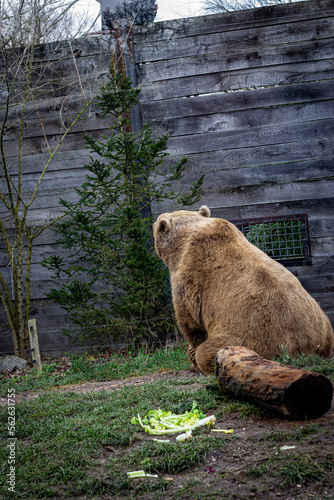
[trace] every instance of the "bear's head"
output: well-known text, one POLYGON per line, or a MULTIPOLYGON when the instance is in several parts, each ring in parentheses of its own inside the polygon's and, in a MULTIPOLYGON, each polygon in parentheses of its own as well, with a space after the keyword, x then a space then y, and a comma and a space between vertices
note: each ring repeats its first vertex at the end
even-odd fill
POLYGON ((182 252, 182 248, 185 240, 188 236, 190 228, 192 230, 206 222, 206 219, 211 216, 210 209, 206 206, 202 206, 197 212, 187 211, 184 210, 161 214, 153 226, 153 230, 155 242, 155 249, 157 254, 170 269, 179 253, 182 252))

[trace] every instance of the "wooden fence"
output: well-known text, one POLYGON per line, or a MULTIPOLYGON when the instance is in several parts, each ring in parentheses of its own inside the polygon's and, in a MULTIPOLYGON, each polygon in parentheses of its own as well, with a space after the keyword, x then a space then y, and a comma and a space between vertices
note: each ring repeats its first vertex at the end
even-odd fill
MULTIPOLYGON (((319 303, 334 322, 334 209, 334 103, 333 92, 334 62, 334 0, 313 0, 304 2, 238 12, 156 23, 134 28, 133 39, 138 84, 142 87, 141 102, 142 121, 151 125, 158 135, 168 130, 170 157, 164 167, 187 155, 189 162, 182 190, 205 172, 203 202, 210 207, 213 215, 231 220, 290 215, 303 213, 308 215, 312 260, 312 265, 290 268, 319 303)), ((57 72, 64 90, 53 96, 52 106, 46 106, 47 134, 55 140, 60 121, 49 110, 66 105, 69 113, 79 108, 83 91, 92 96, 106 76, 111 53, 115 46, 114 37, 105 35, 75 41, 71 48, 52 44, 42 48, 36 58, 40 61, 59 58, 57 72), (79 73, 82 83, 67 100, 69 80, 76 81, 79 73)), ((59 211, 58 197, 70 198, 74 186, 80 186, 84 175, 83 164, 88 160, 88 152, 83 149, 82 131, 97 136, 103 133, 107 124, 97 118, 94 105, 64 143, 49 173, 35 207, 34 220, 47 220, 59 211)), ((69 345, 60 332, 67 320, 58 306, 49 305, 35 312, 43 348, 59 350, 69 345)), ((35 251, 32 269, 34 301, 39 302, 54 284, 47 271, 40 266, 41 258, 61 250, 54 244, 54 236, 49 231, 42 234, 35 251)), ((27 144, 25 163, 27 188, 41 166, 46 145, 37 125, 31 129, 27 144)), ((0 337, 0 349, 7 351, 10 345, 9 335, 0 337)), ((1 270, 10 280, 10 269, 4 253, 1 270)), ((152 207, 155 214, 171 209, 169 204, 152 207)), ((8 137, 8 152, 15 158, 15 143, 8 137)))
MULTIPOLYGON (((155 24, 137 30, 135 37, 135 51, 139 84, 143 86, 141 104, 143 121, 158 130, 170 132, 169 147, 172 162, 186 155, 189 160, 184 188, 205 172, 204 192, 202 202, 210 207, 213 215, 233 221, 304 213, 308 214, 312 265, 291 268, 305 287, 319 302, 333 322, 334 318, 334 121, 334 1, 320 0, 155 24)), ((154 207, 156 214, 168 210, 170 205, 154 207)))

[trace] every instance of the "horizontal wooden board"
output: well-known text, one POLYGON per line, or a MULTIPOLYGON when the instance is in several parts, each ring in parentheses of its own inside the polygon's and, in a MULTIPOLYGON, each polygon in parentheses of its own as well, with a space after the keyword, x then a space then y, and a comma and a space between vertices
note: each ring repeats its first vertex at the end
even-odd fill
POLYGON ((305 103, 291 104, 252 109, 251 114, 248 109, 237 111, 233 111, 225 112, 223 106, 217 106, 216 113, 205 115, 178 118, 166 120, 161 124, 158 122, 151 122, 152 129, 157 129, 160 124, 160 129, 170 134, 170 136, 183 136, 195 134, 201 134, 221 132, 226 131, 231 132, 237 130, 242 133, 244 129, 248 130, 261 124, 268 127, 286 124, 305 122, 325 119, 334 118, 334 100, 328 99, 328 100, 305 103))
POLYGON ((280 47, 285 44, 295 44, 311 40, 319 40, 328 38, 332 36, 334 21, 334 11, 332 15, 322 19, 311 19, 306 23, 296 22, 258 27, 246 28, 241 31, 240 30, 224 32, 217 32, 210 34, 179 38, 171 38, 167 44, 164 40, 156 42, 152 41, 148 38, 140 47, 136 48, 136 61, 137 63, 176 59, 184 56, 205 55, 213 53, 222 52, 228 53, 235 50, 246 51, 256 51, 260 47, 276 46, 280 47))
POLYGON ((321 293, 323 294, 312 293, 312 295, 318 302, 325 311, 331 311, 331 313, 334 313, 333 300, 333 292, 328 292, 330 293, 321 293))
POLYGON ((323 81, 282 85, 278 85, 273 87, 260 88, 235 92, 212 93, 204 95, 192 96, 185 98, 183 97, 158 101, 146 102, 141 104, 142 116, 145 121, 149 123, 159 120, 163 121, 183 117, 189 117, 207 115, 215 113, 219 110, 226 112, 255 109, 294 103, 304 103, 315 102, 331 98, 331 94, 334 83, 334 79, 323 81))
POLYGON ((331 139, 334 135, 334 119, 318 119, 320 120, 300 123, 277 125, 273 124, 259 125, 248 129, 231 131, 203 133, 190 136, 170 137, 168 144, 168 151, 173 156, 182 156, 190 154, 250 147, 271 145, 278 144, 283 144, 300 141, 331 139))
MULTIPOLYGON (((289 163, 251 167, 245 168, 226 169, 219 171, 207 172, 204 179, 203 188, 205 192, 218 190, 220 192, 230 192, 230 190, 247 189, 247 187, 262 186, 273 186, 276 184, 291 184, 295 182, 306 182, 313 183, 323 180, 334 180, 334 155, 331 160, 316 160, 307 162, 289 163)), ((198 174, 186 173, 181 183, 189 186, 198 179, 198 174)))
POLYGON ((216 205, 218 201, 225 206, 258 204, 272 202, 280 203, 290 199, 301 200, 315 198, 331 197, 334 189, 334 180, 322 180, 315 182, 303 182, 285 183, 273 185, 269 184, 259 184, 255 186, 244 186, 228 189, 224 189, 224 187, 211 187, 209 191, 204 191, 203 195, 210 205, 216 205))
MULTIPOLYGON (((44 119, 40 122, 35 121, 31 122, 27 120, 22 139, 25 141, 30 141, 35 138, 41 138, 46 142, 44 138, 46 134, 47 140, 51 137, 57 137, 58 141, 63 139, 64 135, 70 136, 70 134, 89 134, 95 130, 99 131, 106 130, 112 125, 113 121, 110 119, 102 119, 94 113, 85 113, 80 117, 78 119, 78 115, 58 116, 51 118, 44 119)), ((19 138, 19 123, 10 123, 8 127, 9 130, 4 138, 4 144, 5 148, 8 141, 18 142, 19 138)))
MULTIPOLYGON (((321 212, 317 214, 309 217, 309 230, 312 237, 315 238, 315 237, 322 238, 334 235, 334 211, 332 215, 322 214, 321 212)), ((334 260, 334 255, 333 258, 334 260)))
MULTIPOLYGON (((202 200, 206 205, 224 207, 275 202, 280 203, 294 199, 299 200, 333 197, 334 182, 330 176, 325 179, 321 180, 310 180, 277 183, 273 182, 261 183, 259 179, 256 185, 239 185, 234 187, 226 186, 218 181, 216 185, 208 185, 206 180, 204 186, 202 200)), ((32 209, 42 213, 46 221, 51 209, 53 214, 57 214, 57 207, 59 207, 59 214, 62 213, 62 208, 58 201, 61 196, 64 200, 75 201, 75 195, 72 187, 67 187, 61 192, 41 192, 32 205, 32 209)), ((174 186, 181 191, 189 192, 189 184, 178 184, 174 186)), ((172 205, 162 201, 161 206, 162 211, 169 211, 172 205)))
MULTIPOLYGON (((319 238, 313 238, 311 235, 311 241, 312 255, 319 257, 333 255, 334 239, 334 233, 333 231, 331 236, 330 236, 319 238)), ((326 272, 330 272, 329 270, 326 272)))
MULTIPOLYGON (((108 76, 108 71, 107 67, 103 68, 98 71, 89 71, 78 78, 73 67, 73 71, 69 71, 70 75, 67 77, 60 77, 58 71, 49 72, 51 73, 42 77, 36 77, 31 83, 31 92, 37 100, 42 97, 51 99, 64 98, 79 93, 82 85, 86 86, 84 99, 89 102, 94 100, 99 91, 100 86, 106 83, 108 76), (40 78, 42 79, 44 85, 41 85, 40 78)), ((13 84, 14 96, 10 98, 12 106, 22 103, 24 88, 23 89, 18 82, 13 84)), ((6 89, 0 88, 0 103, 6 102, 6 89)))
POLYGON ((272 47, 262 46, 256 49, 243 49, 239 50, 237 46, 226 50, 222 47, 213 53, 198 54, 191 56, 185 54, 177 59, 159 60, 148 63, 142 63, 137 65, 138 81, 145 83, 146 81, 154 82, 182 77, 186 77, 220 71, 225 71, 246 70, 249 68, 256 68, 275 65, 302 62, 311 60, 333 59, 333 39, 327 39, 312 41, 307 41, 296 44, 290 44, 272 47))
MULTIPOLYGON (((88 163, 90 158, 91 152, 87 149, 80 149, 82 150, 62 151, 58 151, 48 166, 48 172, 55 172, 69 169, 73 170, 82 168, 84 164, 88 163)), ((49 154, 46 153, 42 154, 36 154, 24 157, 23 162, 25 175, 36 174, 40 174, 44 168, 49 159, 49 154)), ((7 162, 9 167, 13 172, 17 172, 17 157, 8 157, 7 162)))
MULTIPOLYGON (((35 66, 42 63, 46 66, 50 62, 69 60, 73 60, 73 56, 77 60, 92 56, 97 62, 101 58, 103 58, 106 53, 112 54, 115 49, 114 37, 108 34, 106 35, 100 34, 97 36, 92 36, 73 39, 71 41, 65 40, 48 43, 36 46, 34 52, 33 62, 35 66)), ((10 61, 14 61, 22 55, 22 49, 18 49, 10 55, 10 61)), ((4 62, 3 57, 0 61, 0 68, 3 67, 4 62)))
POLYGON ((164 99, 172 99, 178 97, 184 97, 221 92, 233 91, 254 88, 295 83, 313 82, 333 79, 334 72, 333 67, 333 59, 310 62, 306 62, 285 64, 270 67, 250 68, 246 70, 224 71, 195 76, 171 79, 166 82, 147 82, 144 88, 142 86, 141 101, 143 102, 164 99))
MULTIPOLYGON (((275 202, 263 203, 257 205, 243 206, 235 205, 231 207, 225 207, 221 204, 211 205, 210 208, 213 217, 220 217, 231 221, 259 217, 267 217, 292 215, 300 213, 307 213, 310 220, 318 221, 321 218, 329 218, 333 217, 334 211, 334 196, 316 199, 294 200, 286 200, 280 203, 275 202)), ((204 196, 199 204, 207 204, 204 196)), ((161 213, 158 211, 154 211, 155 214, 161 213)))
MULTIPOLYGON (((26 106, 25 111, 27 122, 35 122, 40 120, 39 116, 43 119, 52 118, 56 117, 62 114, 65 118, 69 115, 80 112, 83 108, 84 99, 82 94, 71 94, 67 96, 62 96, 54 98, 41 96, 33 102, 29 101, 26 106)), ((20 120, 23 107, 22 108, 22 102, 9 108, 8 115, 8 121, 11 123, 20 120)), ((96 98, 89 107, 89 111, 97 113, 98 109, 96 98)), ((4 107, 0 107, 0 120, 3 121, 6 112, 4 107)), ((87 96, 87 98, 91 96, 90 92, 87 96)))
MULTIPOLYGON (((242 147, 231 149, 225 149, 208 153, 191 154, 187 156, 188 160, 186 170, 189 173, 196 173, 201 174, 214 171, 231 170, 242 167, 247 168, 255 166, 268 165, 272 165, 275 169, 275 165, 286 164, 297 162, 303 162, 321 159, 326 160, 332 159, 334 154, 334 138, 326 139, 292 142, 288 143, 249 147, 242 147)), ((176 162, 182 158, 182 154, 181 156, 170 157, 164 162, 163 173, 168 174, 169 170, 176 162)))
POLYGON ((167 42, 172 38, 181 38, 201 34, 207 34, 239 29, 244 29, 255 25, 258 26, 294 22, 305 22, 310 19, 322 18, 333 15, 333 5, 332 0, 316 0, 318 1, 294 3, 281 5, 271 5, 266 7, 197 17, 159 22, 138 26, 134 26, 134 41, 138 44, 144 42, 149 38, 155 41, 161 40, 167 42))
MULTIPOLYGON (((242 186, 235 188, 226 189, 222 186, 212 187, 209 189, 204 189, 201 202, 211 207, 237 207, 254 205, 259 206, 262 204, 275 203, 279 204, 294 200, 298 201, 327 198, 333 197, 334 181, 322 180, 315 182, 300 182, 276 184, 275 185, 267 184, 252 186, 242 186)), ((173 204, 167 201, 160 204, 159 209, 162 212, 167 212, 173 209, 173 204)), ((181 186, 181 190, 188 191, 188 186, 181 186)))
MULTIPOLYGON (((81 150, 85 147, 85 142, 82 136, 82 132, 70 132, 63 141, 59 148, 60 136, 55 134, 48 137, 48 143, 52 152, 57 148, 58 152, 81 150)), ((42 136, 38 137, 30 137, 26 138, 22 147, 22 152, 23 156, 46 154, 48 151, 48 145, 42 136)), ((17 140, 9 140, 4 143, 5 154, 9 158, 14 157, 17 153, 17 140)), ((101 138, 102 135, 108 133, 108 129, 105 128, 90 130, 90 135, 95 138, 101 138)))
MULTIPOLYGON (((186 169, 184 182, 191 182, 204 173, 206 184, 215 183, 218 178, 223 184, 228 181, 228 185, 235 185, 236 179, 247 184, 256 177, 259 182, 283 182, 290 178, 290 181, 305 179, 313 180, 332 177, 334 173, 333 161, 334 157, 334 138, 320 141, 309 141, 266 146, 255 148, 243 148, 222 151, 215 154, 211 153, 211 159, 208 154, 194 155, 190 156, 186 169)), ((39 193, 47 195, 51 192, 63 196, 65 183, 67 190, 72 187, 80 187, 84 181, 87 171, 84 167, 84 163, 89 161, 88 155, 85 157, 75 158, 75 168, 72 167, 72 163, 70 159, 54 165, 46 173, 39 189, 39 193)), ((40 172, 32 173, 27 172, 24 177, 24 200, 28 199, 36 185, 40 172)), ((180 158, 169 158, 161 172, 167 174, 170 166, 176 163, 180 158)), ((17 176, 13 173, 12 182, 17 183, 17 176)), ((2 189, 4 195, 7 191, 5 185, 2 189)), ((3 211, 0 205, 0 212, 3 211)))
POLYGON ((309 293, 328 293, 334 291, 334 275, 323 274, 323 275, 314 276, 306 277, 301 277, 300 280, 302 284, 309 293))
MULTIPOLYGON (((32 255, 32 263, 35 267, 36 265, 41 266, 41 261, 45 258, 55 255, 68 261, 72 260, 68 257, 74 252, 66 249, 59 244, 52 244, 50 240, 44 245, 34 245, 32 255)), ((2 242, 0 249, 0 268, 2 273, 5 269, 4 268, 10 267, 10 257, 7 253, 2 242)), ((41 267, 41 274, 47 275, 52 272, 44 268, 43 272, 41 267)))
MULTIPOLYGON (((32 300, 46 299, 48 294, 52 288, 58 288, 65 282, 61 280, 54 280, 50 278, 47 274, 36 273, 32 271, 31 294, 32 300), (38 280, 38 284, 33 281, 36 279, 38 280)), ((5 268, 2 272, 3 277, 6 281, 10 287, 11 279, 11 275, 5 268)))
MULTIPOLYGON (((33 138, 44 138, 45 131, 47 131, 47 139, 51 136, 58 136, 59 138, 65 134, 68 129, 72 135, 74 133, 89 134, 94 130, 106 129, 112 124, 111 120, 102 120, 94 114, 87 113, 78 119, 76 114, 65 117, 55 116, 52 120, 51 118, 45 119, 41 123, 36 121, 32 122, 27 121, 26 126, 24 130, 23 141, 32 139, 33 138)), ((19 123, 9 124, 10 130, 4 138, 5 145, 7 141, 18 141, 19 135, 19 123)))

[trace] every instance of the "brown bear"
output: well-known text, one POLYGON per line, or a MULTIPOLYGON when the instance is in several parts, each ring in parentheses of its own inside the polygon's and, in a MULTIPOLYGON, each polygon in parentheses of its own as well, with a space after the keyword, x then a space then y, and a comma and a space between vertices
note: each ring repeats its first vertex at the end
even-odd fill
POLYGON ((226 220, 210 217, 210 210, 204 205, 198 212, 180 211, 160 215, 153 226, 156 252, 170 270, 173 301, 178 327, 189 343, 188 354, 190 359, 195 362, 202 373, 207 374, 214 372, 213 360, 218 350, 226 346, 239 345, 255 350, 260 356, 271 359, 286 350, 292 355, 313 353, 328 357, 332 355, 333 332, 329 319, 292 273, 249 242, 236 226, 226 220))

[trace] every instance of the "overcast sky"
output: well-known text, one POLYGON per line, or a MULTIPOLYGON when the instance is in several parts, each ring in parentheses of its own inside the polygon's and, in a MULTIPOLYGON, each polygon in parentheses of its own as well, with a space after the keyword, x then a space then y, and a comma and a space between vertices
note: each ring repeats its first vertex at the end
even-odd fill
POLYGON ((176 18, 183 17, 195 16, 203 14, 202 8, 202 4, 201 0, 187 0, 183 1, 177 0, 157 0, 158 6, 158 11, 156 21, 159 21, 176 18))
MULTIPOLYGON (((158 6, 158 11, 156 21, 161 21, 171 19, 201 15, 203 15, 201 8, 203 0, 157 0, 158 6)), ((75 8, 86 11, 89 10, 89 14, 96 17, 99 13, 100 5, 96 0, 80 0, 75 8)))

